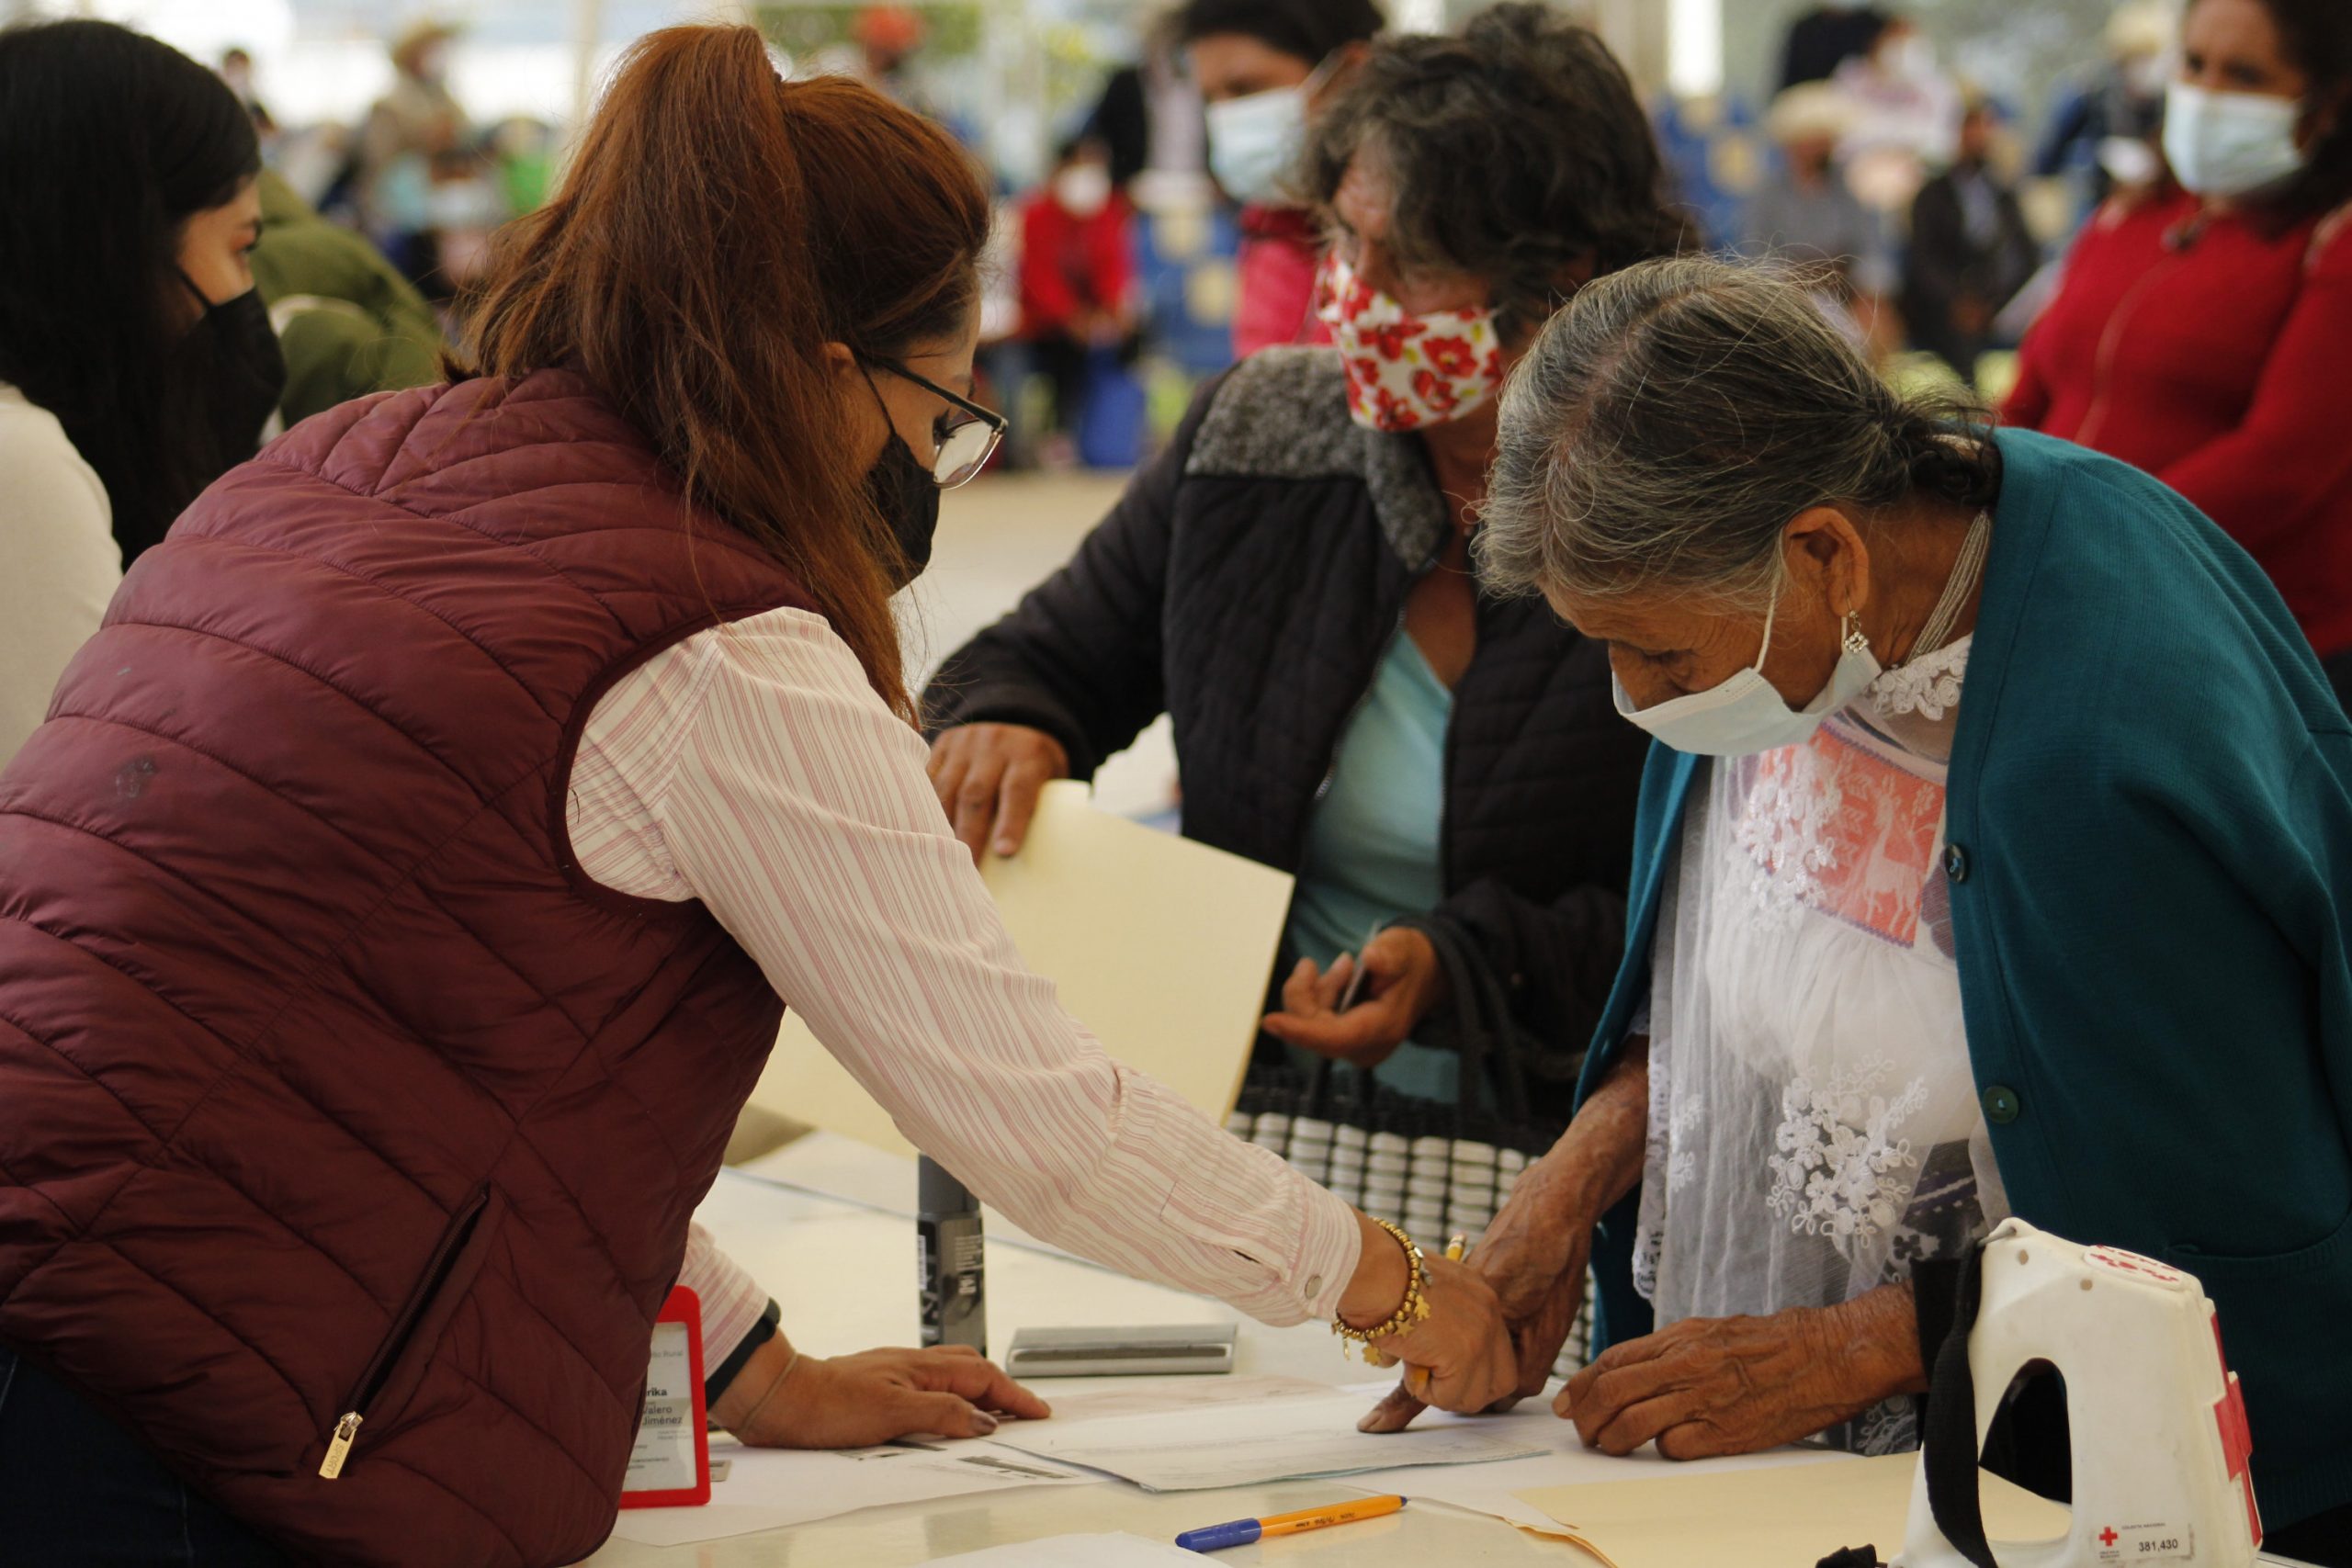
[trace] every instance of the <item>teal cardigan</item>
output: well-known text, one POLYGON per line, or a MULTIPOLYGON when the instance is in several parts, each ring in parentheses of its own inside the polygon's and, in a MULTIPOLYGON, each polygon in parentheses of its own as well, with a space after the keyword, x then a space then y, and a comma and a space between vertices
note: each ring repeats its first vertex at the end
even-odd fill
MULTIPOLYGON (((2071 1240, 2122 1246, 2195 1273, 2217 1304, 2228 1352, 2246 1388, 2259 1499, 2279 1525, 2352 1502, 2352 984, 2345 923, 2352 904, 2352 728, 2276 590, 2249 558, 2188 502, 2137 469, 2035 434, 2003 432, 2004 480, 1946 791, 1949 868, 1967 1041, 2001 1177, 2017 1214, 2071 1240)), ((1589 1096, 1621 1052, 1648 984, 1662 883, 1700 761, 1657 747, 1650 757, 1637 818, 1627 954, 1587 1065, 1579 1097, 1589 1096)), ((1595 1247, 1603 1343, 1649 1332, 1649 1306, 1633 1291, 1630 1268, 1636 1195, 1608 1216, 1595 1247)))

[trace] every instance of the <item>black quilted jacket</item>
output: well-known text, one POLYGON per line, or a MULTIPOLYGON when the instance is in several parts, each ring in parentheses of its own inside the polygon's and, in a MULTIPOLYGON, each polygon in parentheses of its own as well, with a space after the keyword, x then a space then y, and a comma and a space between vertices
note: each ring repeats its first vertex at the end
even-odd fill
MULTIPOLYGON (((933 728, 988 720, 1034 726, 1057 738, 1084 778, 1165 710, 1173 718, 1186 836, 1288 871, 1303 863, 1309 818, 1345 728, 1399 626, 1408 588, 1437 554, 1451 520, 1419 440, 1364 432, 1347 418, 1340 362, 1329 350, 1274 349, 1252 357, 1203 393, 1169 450, 1142 473, 1068 565, 949 660, 924 696, 933 728)), ((1540 600, 1480 601, 1476 657, 1456 690, 1447 745, 1441 918, 1461 928, 1510 992, 1518 1024, 1536 1043, 1541 1105, 1559 1114, 1620 960, 1632 825, 1647 738, 1614 714, 1605 650, 1561 624, 1540 600)))

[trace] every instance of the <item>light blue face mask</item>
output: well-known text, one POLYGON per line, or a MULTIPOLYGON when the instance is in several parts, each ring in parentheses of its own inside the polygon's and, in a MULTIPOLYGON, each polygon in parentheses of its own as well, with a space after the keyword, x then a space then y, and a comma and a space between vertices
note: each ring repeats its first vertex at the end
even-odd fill
POLYGON ((1853 615, 1847 616, 1841 655, 1824 691, 1802 711, 1793 710, 1760 672, 1770 650, 1778 596, 1776 590, 1757 662, 1715 687, 1636 710, 1621 684, 1612 680, 1617 712, 1671 749, 1690 754, 1725 757, 1747 755, 1803 743, 1831 716, 1860 695, 1883 672, 1853 615))
POLYGON ((1238 201, 1253 204, 1278 202, 1283 198, 1282 181, 1300 157, 1305 145, 1308 88, 1304 85, 1264 91, 1205 107, 1210 166, 1219 184, 1238 201))
POLYGON ((1302 84, 1272 89, 1205 106, 1209 167, 1222 187, 1237 200, 1248 204, 1280 204, 1291 198, 1283 183, 1304 154, 1310 101, 1331 78, 1345 56, 1336 51, 1318 63, 1302 84))

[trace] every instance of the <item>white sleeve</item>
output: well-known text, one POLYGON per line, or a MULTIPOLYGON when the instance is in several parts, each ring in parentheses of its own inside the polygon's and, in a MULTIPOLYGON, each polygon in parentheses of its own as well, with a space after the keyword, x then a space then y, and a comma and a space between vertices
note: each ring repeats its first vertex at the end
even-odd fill
POLYGON ((53 689, 73 654, 96 629, 121 576, 120 555, 111 532, 110 509, 102 485, 46 413, 18 403, 0 405, 0 558, 7 563, 0 572, 0 765, 5 765, 45 716, 53 689))
MULTIPOLYGON (((1351 1208, 1271 1154, 1233 1138, 1160 1084, 1114 1061, 1019 957, 966 851, 951 834, 925 773, 925 747, 871 692, 854 658, 819 616, 786 610, 701 634, 678 651, 704 667, 669 684, 694 706, 682 725, 639 727, 676 736, 671 757, 646 760, 638 793, 658 829, 663 859, 759 963, 779 992, 913 1142, 1034 1234, 1135 1276, 1221 1297, 1270 1324, 1331 1315, 1358 1259, 1359 1232, 1351 1208)), ((617 714, 647 697, 650 684, 607 697, 617 714)))

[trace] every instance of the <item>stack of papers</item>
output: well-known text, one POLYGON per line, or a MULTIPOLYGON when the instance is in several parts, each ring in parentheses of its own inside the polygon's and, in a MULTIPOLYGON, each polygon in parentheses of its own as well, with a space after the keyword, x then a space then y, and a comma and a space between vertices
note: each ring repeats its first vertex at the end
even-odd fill
POLYGON ((1498 1421, 1433 1422, 1398 1435, 1365 1435, 1354 1428, 1370 1405, 1363 1393, 1341 1391, 1326 1395, 1220 1404, 1149 1415, 1029 1424, 1000 1433, 997 1440, 1034 1455, 1110 1473, 1154 1492, 1202 1490, 1390 1470, 1397 1467, 1477 1464, 1543 1454, 1546 1445, 1523 1434, 1515 1436, 1498 1421))
MULTIPOLYGON (((1536 1456, 1487 1464, 1389 1469, 1350 1476, 1346 1484, 1373 1495, 1397 1494, 1421 1505, 1432 1503, 1498 1518, 1528 1531, 1574 1540, 1576 1534, 1521 1495, 1532 1491, 1575 1484, 1697 1476, 1797 1465, 1854 1462, 1851 1455, 1815 1449, 1783 1448, 1758 1454, 1694 1461, 1671 1461, 1648 1446, 1631 1456, 1612 1457, 1584 1447, 1574 1425, 1555 1416, 1547 1394, 1503 1416, 1455 1416, 1434 1411, 1423 1414, 1414 1429, 1462 1425, 1544 1450, 1536 1456)), ((1385 1383, 1352 1391, 1369 1404, 1394 1385, 1385 1383)))
POLYGON ((624 1511, 615 1526, 615 1537, 651 1546, 675 1546, 811 1523, 864 1509, 1044 1485, 1084 1484, 1100 1480, 1094 1475, 985 1440, 919 1439, 869 1450, 831 1451, 762 1450, 715 1440, 712 1447, 715 1472, 721 1459, 729 1463, 725 1480, 714 1480, 711 1503, 703 1506, 624 1511))

